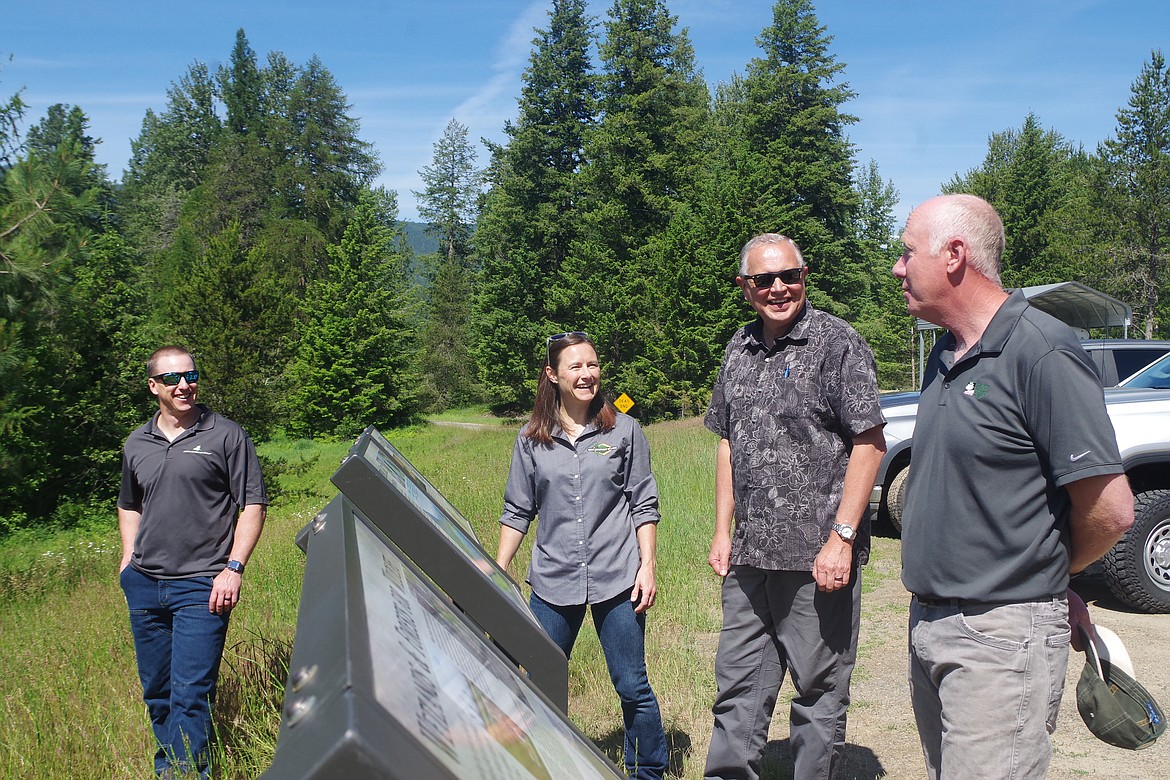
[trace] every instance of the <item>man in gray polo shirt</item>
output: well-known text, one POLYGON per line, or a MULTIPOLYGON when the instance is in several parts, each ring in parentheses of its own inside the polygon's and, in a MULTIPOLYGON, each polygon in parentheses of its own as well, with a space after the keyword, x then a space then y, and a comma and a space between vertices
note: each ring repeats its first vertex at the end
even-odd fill
POLYGON ((999 284, 999 265, 1004 245, 1003 223, 989 203, 970 195, 947 195, 927 201, 910 215, 902 238, 906 250, 893 269, 911 314, 949 329, 932 350, 919 403, 902 529, 903 582, 911 594, 909 647, 912 702, 930 778, 1044 778, 1051 754, 1050 739, 1063 691, 1071 629, 1088 618, 1083 602, 1067 589, 1069 577, 1105 553, 1133 522, 1133 505, 1098 377, 1069 327, 1029 305, 1019 290, 1010 295, 999 284))
POLYGON ((254 444, 240 426, 197 403, 199 374, 191 355, 181 347, 162 347, 147 362, 148 388, 158 401, 159 413, 129 436, 124 447, 118 513, 123 549, 119 578, 128 604, 139 674, 157 745, 154 763, 157 776, 180 776, 192 770, 209 775, 209 744, 212 731, 211 713, 230 611, 239 604, 244 569, 262 531, 267 499, 254 444))

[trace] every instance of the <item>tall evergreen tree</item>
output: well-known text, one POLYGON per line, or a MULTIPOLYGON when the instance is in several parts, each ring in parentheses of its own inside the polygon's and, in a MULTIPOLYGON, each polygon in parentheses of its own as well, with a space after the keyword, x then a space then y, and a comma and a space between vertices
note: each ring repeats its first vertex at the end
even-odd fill
POLYGON ((872 160, 857 172, 855 185, 858 207, 855 214, 854 232, 862 262, 869 280, 869 296, 855 306, 853 325, 871 347, 877 364, 879 385, 885 388, 910 389, 916 387, 916 378, 912 369, 915 340, 915 320, 908 316, 899 284, 890 271, 902 251, 893 213, 900 197, 892 182, 881 177, 877 164, 872 160))
POLYGON ((539 31, 522 86, 517 121, 505 124, 506 145, 494 147, 488 177, 490 188, 475 231, 475 245, 481 269, 479 291, 475 301, 476 359, 493 412, 517 414, 532 407, 544 336, 552 330, 548 293, 581 230, 585 136, 593 122, 596 109, 596 88, 589 52, 594 39, 584 0, 553 0, 547 29, 539 31))
POLYGON ((334 240, 364 191, 381 169, 370 144, 359 139, 360 123, 349 114, 352 108, 332 75, 317 57, 313 57, 298 75, 288 96, 287 119, 292 133, 282 172, 282 189, 293 216, 313 222, 322 233, 334 240))
POLYGON ((63 503, 79 498, 110 495, 119 443, 128 421, 120 379, 140 311, 136 269, 118 236, 100 233, 106 227, 98 206, 113 190, 93 158, 96 141, 88 135, 88 119, 80 109, 57 105, 28 132, 24 155, 0 176, 0 500, 0 517, 46 517, 63 503))
POLYGON ((414 193, 419 200, 419 214, 427 223, 429 232, 439 237, 440 252, 431 258, 427 271, 426 314, 420 337, 420 350, 424 380, 422 394, 427 408, 438 409, 479 400, 481 396, 472 357, 471 298, 476 287, 477 273, 473 265, 470 240, 474 230, 474 217, 483 175, 475 168, 476 153, 467 139, 467 127, 452 119, 434 148, 433 163, 420 171, 426 190, 414 193))
POLYGON ((406 274, 408 258, 401 253, 396 201, 391 193, 365 191, 340 243, 328 247, 329 274, 310 283, 302 308, 302 321, 296 359, 290 366, 290 394, 286 417, 290 430, 299 434, 353 437, 369 424, 385 427, 407 423, 417 410, 412 312, 409 306, 406 274))
POLYGON ((1170 303, 1164 293, 1170 283, 1170 70, 1161 51, 1154 51, 1132 86, 1128 106, 1117 113, 1117 126, 1114 136, 1101 144, 1098 151, 1108 167, 1108 191, 1103 202, 1111 208, 1118 225, 1114 251, 1114 265, 1117 278, 1129 292, 1127 299, 1133 302, 1136 320, 1147 339, 1166 332, 1170 303))
POLYGON ((247 39, 245 32, 242 28, 237 30, 235 42, 230 58, 229 64, 220 68, 217 75, 221 96, 227 113, 226 126, 229 131, 239 135, 262 134, 264 119, 261 109, 262 83, 256 55, 247 39))
POLYGON ((966 192, 980 196, 994 205, 1003 219, 1007 238, 1001 273, 1003 283, 1011 288, 1064 281, 1076 275, 1054 240, 1058 231, 1056 224, 1065 199, 1071 193, 1067 188, 1068 165, 1074 153, 1072 146, 1055 130, 1043 131, 1037 117, 1030 112, 1019 130, 1009 130, 991 135, 988 153, 982 166, 963 177, 957 176, 943 188, 944 192, 966 192))
POLYGON ((553 316, 567 329, 586 328, 595 339, 612 388, 639 392, 635 399, 650 417, 660 413, 641 390, 649 363, 644 346, 666 338, 656 289, 663 255, 653 247, 680 208, 697 194, 703 169, 709 94, 696 68, 687 30, 675 31, 676 21, 661 0, 615 0, 605 25, 606 37, 600 48, 600 122, 588 134, 585 147, 588 160, 584 232, 570 261, 565 264, 553 298, 553 316))
POLYGON ((440 139, 434 144, 432 163, 419 172, 425 187, 422 192, 412 192, 419 200, 419 213, 429 232, 439 238, 440 252, 447 261, 466 260, 471 256, 470 240, 474 232, 475 216, 483 180, 482 173, 476 167, 476 153, 468 138, 468 128, 453 118, 448 123, 440 139))
POLYGON ((853 220, 857 202, 852 180, 853 148, 844 132, 857 119, 842 110, 842 106, 856 94, 840 79, 845 66, 828 51, 832 38, 816 18, 811 0, 776 0, 772 22, 756 39, 763 53, 748 64, 746 76, 734 79, 722 89, 716 104, 728 142, 727 156, 732 166, 742 209, 758 232, 781 232, 797 241, 812 268, 809 295, 816 304, 843 315, 867 296, 868 281, 853 236, 853 220))
POLYGON ((131 157, 123 179, 121 203, 122 222, 130 245, 143 254, 147 262, 171 246, 186 195, 201 182, 223 129, 222 122, 216 112, 216 86, 205 65, 196 62, 168 91, 167 108, 159 115, 148 109, 139 136, 131 141, 131 157))

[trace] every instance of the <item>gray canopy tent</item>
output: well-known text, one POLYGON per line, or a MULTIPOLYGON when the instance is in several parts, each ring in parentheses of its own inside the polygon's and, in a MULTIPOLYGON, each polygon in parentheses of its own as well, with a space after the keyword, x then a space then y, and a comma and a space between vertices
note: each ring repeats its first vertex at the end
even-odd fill
MULTIPOLYGON (((1121 338, 1128 338, 1128 332, 1132 319, 1132 308, 1126 303, 1078 282, 1070 281, 1022 288, 1024 294, 1032 305, 1065 322, 1076 331, 1081 338, 1088 338, 1092 329, 1104 329, 1108 335, 1110 328, 1121 328, 1121 338)), ((918 319, 916 325, 918 340, 918 367, 919 387, 923 382, 926 351, 926 335, 930 333, 932 346, 939 329, 937 325, 918 319)))

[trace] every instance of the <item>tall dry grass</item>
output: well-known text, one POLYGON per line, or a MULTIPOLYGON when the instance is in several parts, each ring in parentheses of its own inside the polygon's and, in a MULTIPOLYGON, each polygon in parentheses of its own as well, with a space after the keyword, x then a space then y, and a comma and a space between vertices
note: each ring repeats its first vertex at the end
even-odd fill
MULTIPOLYGON (((0 546, 0 775, 15 780, 127 779, 148 776, 153 748, 137 677, 125 606, 116 572, 120 550, 113 507, 106 517, 93 518, 84 532, 8 539, 0 546)), ((705 565, 713 522, 714 438, 695 420, 648 426, 654 470, 660 486, 662 516, 658 547, 659 601, 648 618, 648 663, 652 684, 659 696, 672 751, 672 775, 700 779, 710 727, 710 704, 714 696, 713 659, 720 622, 718 580, 705 565)), ((255 778, 270 765, 275 748, 283 684, 294 635, 304 558, 293 542, 295 535, 336 492, 328 480, 348 448, 349 442, 277 441, 261 446, 262 456, 281 465, 275 480, 281 500, 270 509, 266 530, 248 568, 242 605, 232 619, 216 711, 216 778, 255 778)), ((473 524, 488 551, 494 553, 502 495, 517 426, 499 423, 469 428, 466 423, 484 421, 481 413, 447 416, 445 423, 385 432, 388 438, 473 524)), ((620 762, 621 716, 594 631, 587 620, 570 664, 570 716, 578 727, 620 762)), ((514 562, 513 575, 522 580, 528 561, 529 540, 514 562)), ((790 777, 790 768, 769 766, 767 778, 790 777)))

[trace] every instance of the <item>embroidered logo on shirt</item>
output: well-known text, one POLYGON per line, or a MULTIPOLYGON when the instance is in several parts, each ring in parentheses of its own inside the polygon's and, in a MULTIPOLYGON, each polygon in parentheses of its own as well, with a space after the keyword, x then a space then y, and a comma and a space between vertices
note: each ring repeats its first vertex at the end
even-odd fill
POLYGON ((990 389, 988 385, 976 382, 968 382, 963 391, 965 395, 980 399, 984 398, 988 393, 990 389))
POLYGON ((607 456, 613 453, 616 449, 616 447, 610 444, 602 442, 597 442, 588 447, 587 451, 593 454, 603 456, 607 456))
POLYGON ((210 456, 214 454, 211 452, 201 450, 201 445, 197 445, 192 449, 185 450, 182 452, 189 454, 194 454, 210 456))
POLYGON ((1070 454, 1070 462, 1074 462, 1078 461, 1082 458, 1089 454, 1090 454, 1091 450, 1087 450, 1079 454, 1070 454))

